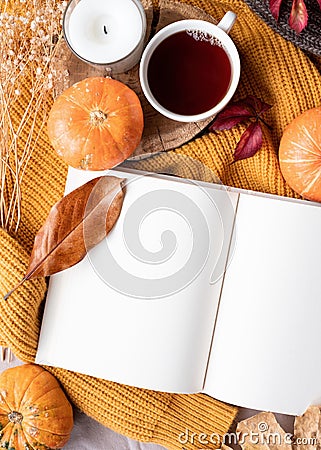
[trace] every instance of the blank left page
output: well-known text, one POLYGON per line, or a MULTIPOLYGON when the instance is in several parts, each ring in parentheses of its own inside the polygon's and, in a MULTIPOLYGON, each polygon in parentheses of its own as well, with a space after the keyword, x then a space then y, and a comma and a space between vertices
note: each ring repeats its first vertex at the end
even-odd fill
MULTIPOLYGON (((84 260, 75 266, 51 277, 42 326, 36 362, 55 366, 130 385, 171 392, 197 392, 202 389, 207 363, 221 284, 221 278, 211 279, 214 269, 227 251, 227 242, 231 234, 238 194, 228 194, 224 190, 214 189, 209 193, 195 183, 183 183, 167 178, 161 179, 150 176, 138 176, 117 171, 111 171, 107 174, 127 178, 126 193, 121 214, 114 228, 105 240, 94 248, 84 260)), ((67 192, 101 174, 70 169, 67 182, 67 192)))

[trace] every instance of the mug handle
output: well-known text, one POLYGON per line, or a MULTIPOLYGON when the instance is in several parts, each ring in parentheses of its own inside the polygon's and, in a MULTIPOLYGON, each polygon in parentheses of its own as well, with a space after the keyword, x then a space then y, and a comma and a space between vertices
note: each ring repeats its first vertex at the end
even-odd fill
POLYGON ((233 26, 236 20, 237 16, 234 12, 230 11, 227 11, 221 20, 217 25, 220 28, 226 33, 228 34, 233 26))

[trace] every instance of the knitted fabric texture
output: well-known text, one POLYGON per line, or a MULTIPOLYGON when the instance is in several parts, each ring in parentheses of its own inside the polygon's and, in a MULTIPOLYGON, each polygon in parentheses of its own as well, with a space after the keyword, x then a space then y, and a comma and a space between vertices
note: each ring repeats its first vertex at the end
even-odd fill
MULTIPOLYGON (((238 19, 230 34, 240 51, 242 70, 241 79, 235 98, 241 98, 249 94, 255 95, 274 106, 265 116, 272 128, 272 133, 265 131, 263 148, 253 158, 233 164, 233 151, 244 129, 243 124, 225 132, 207 134, 175 151, 139 163, 149 170, 161 170, 165 166, 174 172, 189 173, 190 159, 199 161, 197 169, 193 166, 190 172, 197 171, 202 164, 209 169, 200 176, 215 180, 217 175, 226 185, 290 196, 295 195, 282 178, 278 165, 277 152, 279 141, 285 126, 296 116, 305 110, 321 104, 321 78, 316 68, 306 56, 292 44, 276 34, 263 22, 241 0, 231 0, 211 2, 204 0, 194 0, 193 4, 201 8, 219 20, 228 9, 238 13, 238 19)), ((129 387, 61 369, 48 368, 60 381, 73 403, 87 414, 111 428, 134 439, 159 443, 170 449, 177 450, 183 448, 178 439, 179 435, 187 429, 192 433, 223 434, 227 431, 236 415, 237 409, 201 394, 193 395, 165 394, 129 387)), ((60 161, 49 144, 44 130, 37 148, 33 153, 22 186, 22 222, 14 239, 1 230, 0 236, 1 296, 12 288, 22 276, 25 270, 35 234, 44 222, 50 208, 63 194, 67 167, 60 161)), ((17 357, 27 362, 34 361, 46 282, 42 279, 27 282, 6 302, 0 301, 0 339, 6 345, 10 345, 17 357)), ((183 445, 186 450, 195 450, 199 447, 196 440, 183 445)), ((28 91, 27 85, 21 97, 21 107, 17 114, 21 114, 28 91)), ((238 368, 233 368, 236 378, 238 368)), ((215 448, 215 445, 209 444, 207 448, 215 448)))
POLYGON ((285 38, 301 48, 316 55, 321 55, 321 42, 320 38, 321 20, 321 10, 317 0, 305 1, 308 13, 308 26, 299 34, 291 29, 288 22, 292 6, 293 0, 283 0, 278 21, 275 20, 270 11, 269 2, 265 0, 244 0, 258 16, 268 24, 273 29, 285 38))

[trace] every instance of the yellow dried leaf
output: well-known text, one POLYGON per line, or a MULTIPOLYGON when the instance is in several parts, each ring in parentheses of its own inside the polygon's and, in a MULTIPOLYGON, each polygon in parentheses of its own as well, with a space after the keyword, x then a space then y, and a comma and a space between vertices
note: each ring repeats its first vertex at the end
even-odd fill
POLYGON ((310 406, 304 414, 295 418, 294 429, 294 441, 293 450, 314 450, 320 448, 321 440, 321 414, 320 407, 316 406, 310 406))
POLYGON ((243 450, 291 450, 291 435, 287 434, 277 422, 273 413, 263 412, 254 416, 239 423, 236 430, 239 435, 239 443, 243 450))

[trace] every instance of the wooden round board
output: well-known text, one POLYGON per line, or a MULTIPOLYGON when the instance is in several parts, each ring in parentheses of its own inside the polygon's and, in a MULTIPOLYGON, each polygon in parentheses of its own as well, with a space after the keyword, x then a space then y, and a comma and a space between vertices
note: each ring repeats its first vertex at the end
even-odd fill
MULTIPOLYGON (((55 91, 53 95, 57 96, 74 83, 87 77, 98 76, 110 76, 124 83, 134 90, 139 97, 143 108, 145 125, 141 143, 129 159, 133 160, 142 159, 151 155, 179 147, 193 138, 198 134, 211 122, 212 118, 198 122, 186 123, 177 122, 167 118, 158 113, 147 101, 141 89, 138 73, 139 65, 125 73, 113 75, 108 69, 97 66, 92 66, 81 61, 72 54, 63 38, 57 45, 56 56, 53 63, 53 73, 55 73, 55 91)), ((159 30, 170 23, 184 19, 199 19, 217 23, 212 17, 200 9, 186 4, 160 0, 160 11, 153 11, 151 0, 142 0, 147 18, 147 25, 146 42, 159 30)))

